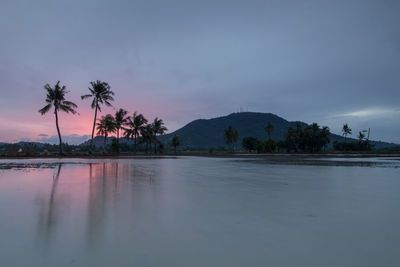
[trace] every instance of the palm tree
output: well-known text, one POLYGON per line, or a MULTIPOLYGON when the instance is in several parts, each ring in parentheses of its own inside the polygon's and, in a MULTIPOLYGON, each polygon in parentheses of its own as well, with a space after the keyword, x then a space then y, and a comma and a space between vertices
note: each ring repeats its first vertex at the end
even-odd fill
POLYGON ((358 140, 359 138, 359 142, 361 145, 361 143, 365 137, 365 134, 361 131, 359 131, 358 140))
POLYGON ((174 147, 174 151, 176 154, 177 149, 178 148, 176 147, 181 145, 181 143, 178 136, 176 135, 174 135, 171 141, 171 145, 174 147))
POLYGON ((238 133, 238 131, 231 126, 227 126, 229 127, 225 129, 224 134, 224 139, 225 139, 227 144, 229 145, 230 143, 232 146, 232 152, 234 149, 234 144, 237 140, 239 136, 238 133))
POLYGON ((345 139, 345 144, 346 142, 347 135, 351 135, 352 134, 352 130, 351 129, 348 125, 347 123, 343 125, 342 132, 345 139))
POLYGON ((326 146, 330 141, 330 133, 331 135, 329 127, 325 126, 323 126, 320 135, 320 140, 323 144, 324 150, 326 150, 326 146))
POLYGON ((127 123, 127 119, 128 119, 126 116, 128 113, 129 112, 121 108, 116 112, 115 117, 115 122, 117 137, 117 144, 119 144, 119 135, 120 129, 121 129, 123 125, 127 123))
POLYGON ((104 135, 104 139, 103 150, 105 152, 106 141, 109 133, 112 133, 116 131, 116 125, 114 117, 110 114, 105 115, 107 116, 102 116, 98 123, 97 124, 97 134, 100 135, 104 135))
POLYGON ((165 133, 168 129, 164 126, 164 123, 162 119, 159 119, 156 117, 153 122, 152 125, 154 136, 155 149, 154 152, 157 153, 157 143, 158 141, 156 137, 158 136, 156 135, 161 135, 165 133))
POLYGON ((94 120, 93 125, 90 146, 90 149, 92 149, 94 133, 96 123, 97 119, 97 111, 101 111, 101 104, 105 104, 107 106, 111 106, 113 105, 109 102, 114 100, 113 96, 115 92, 111 91, 110 86, 108 83, 97 80, 96 82, 90 82, 92 88, 89 87, 90 94, 83 95, 82 94, 81 99, 91 98, 92 96, 93 100, 90 108, 95 109, 94 120))
POLYGON ((127 118, 126 126, 127 124, 128 128, 124 129, 125 131, 125 137, 130 138, 134 138, 134 146, 135 152, 136 154, 137 143, 137 139, 139 135, 142 131, 144 127, 144 126, 147 122, 147 119, 141 114, 137 114, 135 111, 132 116, 127 118))
POLYGON ((58 111, 63 111, 67 113, 77 114, 76 110, 77 106, 75 103, 65 100, 65 96, 68 92, 65 86, 60 86, 60 81, 57 81, 53 89, 48 83, 43 87, 47 91, 46 100, 45 100, 47 104, 41 109, 38 112, 42 115, 46 114, 53 106, 54 110, 57 131, 59 139, 59 145, 60 155, 64 154, 62 153, 62 139, 59 127, 58 118, 58 111))
POLYGON ((268 123, 266 127, 264 129, 267 134, 269 139, 271 139, 270 136, 273 131, 274 127, 269 120, 268 123))
POLYGON ((142 137, 142 141, 146 143, 146 154, 148 151, 149 144, 151 149, 151 146, 152 142, 155 138, 154 137, 154 132, 153 125, 151 124, 147 124, 141 129, 140 133, 142 137))

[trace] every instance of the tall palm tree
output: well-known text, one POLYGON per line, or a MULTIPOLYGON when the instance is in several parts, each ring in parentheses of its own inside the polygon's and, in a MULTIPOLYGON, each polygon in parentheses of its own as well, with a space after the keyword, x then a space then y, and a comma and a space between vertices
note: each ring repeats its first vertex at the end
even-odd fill
POLYGON ((271 139, 270 136, 273 131, 274 127, 269 120, 268 123, 266 127, 264 129, 267 134, 269 139, 271 139))
POLYGON ((98 81, 92 82, 90 82, 92 88, 89 87, 90 94, 82 95, 80 99, 93 98, 93 100, 91 104, 91 108, 96 110, 95 111, 93 125, 90 145, 90 149, 92 149, 94 134, 97 118, 97 111, 101 111, 101 105, 104 104, 107 106, 112 106, 111 101, 115 101, 113 97, 114 93, 115 92, 111 91, 110 86, 108 83, 97 80, 98 81))
POLYGON ((128 117, 126 116, 128 113, 129 112, 121 108, 116 112, 115 117, 115 122, 117 137, 117 144, 119 144, 119 134, 120 130, 124 124, 128 123, 127 122, 128 117))
POLYGON ((153 125, 151 124, 146 124, 141 130, 142 141, 146 143, 146 154, 148 151, 148 149, 149 145, 151 149, 152 142, 155 138, 154 136, 154 132, 153 125))
POLYGON ((351 129, 348 125, 347 123, 343 125, 342 132, 345 139, 345 144, 346 142, 347 135, 351 135, 352 134, 352 130, 351 129))
POLYGON ((157 135, 161 135, 165 133, 168 129, 164 126, 164 124, 163 120, 156 117, 153 122, 152 125, 154 136, 154 142, 155 146, 154 148, 154 152, 157 153, 157 145, 158 141, 157 139, 157 135))
POLYGON ((106 141, 109 133, 112 133, 116 131, 116 125, 114 117, 110 114, 105 115, 107 116, 102 116, 98 123, 97 124, 97 134, 100 135, 104 135, 104 139, 103 150, 105 152, 106 141))
POLYGON ((175 154, 177 151, 177 146, 180 146, 181 144, 181 142, 178 136, 176 135, 174 135, 171 141, 171 145, 175 148, 174 149, 175 154))
POLYGON ((42 115, 46 114, 53 106, 54 110, 55 118, 56 122, 56 126, 59 139, 59 146, 60 154, 63 155, 62 148, 62 139, 59 127, 58 116, 58 111, 63 111, 67 113, 77 114, 76 110, 77 106, 75 103, 65 100, 65 96, 68 92, 65 86, 60 86, 60 81, 57 81, 53 88, 48 84, 45 85, 44 88, 47 91, 46 100, 45 100, 47 104, 41 109, 38 112, 42 115))
POLYGON ((233 152, 234 149, 234 144, 237 140, 239 136, 238 131, 231 126, 229 126, 225 129, 224 134, 224 138, 227 144, 230 145, 231 143, 231 148, 233 152))
POLYGON ((320 140, 323 144, 324 150, 326 150, 326 146, 330 141, 330 135, 331 135, 329 127, 325 126, 323 126, 320 135, 321 140, 320 138, 320 140))
POLYGON ((137 138, 144 128, 145 124, 148 122, 146 118, 141 114, 137 114, 137 112, 133 112, 135 113, 127 119, 126 126, 128 126, 128 128, 124 129, 125 131, 125 137, 130 138, 134 138, 134 146, 135 152, 136 154, 137 144, 137 138))

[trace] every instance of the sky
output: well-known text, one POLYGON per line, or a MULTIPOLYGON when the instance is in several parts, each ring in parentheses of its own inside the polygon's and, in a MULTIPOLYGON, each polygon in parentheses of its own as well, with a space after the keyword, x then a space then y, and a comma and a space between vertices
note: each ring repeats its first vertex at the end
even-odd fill
POLYGON ((347 122, 353 130, 353 138, 359 130, 371 128, 371 139, 400 143, 400 1, 350 1, 297 1, 173 0, 113 1, 71 0, 64 1, 48 0, 1 0, 0 8, 0 142, 36 141, 57 143, 54 115, 49 113, 42 117, 37 111, 45 105, 45 84, 54 85, 58 80, 70 90, 66 97, 77 104, 79 115, 60 114, 61 133, 69 144, 77 144, 89 138, 93 121, 93 111, 88 100, 81 100, 80 96, 87 93, 90 81, 99 80, 108 82, 115 93, 114 108, 104 108, 102 114, 114 113, 117 108, 140 112, 150 119, 162 117, 170 133, 195 119, 218 117, 242 110, 256 112, 270 112, 289 120, 297 120, 329 126, 332 132, 340 134, 342 125, 347 122))

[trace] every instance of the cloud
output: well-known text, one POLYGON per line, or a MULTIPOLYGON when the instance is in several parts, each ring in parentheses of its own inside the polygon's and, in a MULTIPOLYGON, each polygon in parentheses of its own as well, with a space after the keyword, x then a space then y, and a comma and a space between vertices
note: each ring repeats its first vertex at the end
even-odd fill
POLYGON ((356 110, 348 112, 341 114, 335 115, 335 117, 349 117, 368 118, 384 118, 391 117, 395 115, 400 115, 400 108, 379 107, 371 107, 369 108, 356 110))
POLYGON ((47 137, 48 135, 49 134, 45 134, 41 133, 42 134, 38 134, 38 136, 43 137, 47 137))

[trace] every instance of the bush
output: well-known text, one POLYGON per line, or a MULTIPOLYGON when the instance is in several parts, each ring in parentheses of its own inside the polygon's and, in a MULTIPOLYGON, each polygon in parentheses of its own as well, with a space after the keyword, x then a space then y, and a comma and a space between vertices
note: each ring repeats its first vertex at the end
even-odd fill
POLYGON ((362 142, 339 142, 335 141, 333 146, 335 150, 344 151, 367 151, 372 150, 372 147, 368 141, 362 142))
POLYGON ((258 140, 257 138, 251 137, 245 137, 244 139, 243 137, 242 144, 243 148, 244 148, 250 152, 253 151, 257 150, 257 146, 259 141, 258 140))

